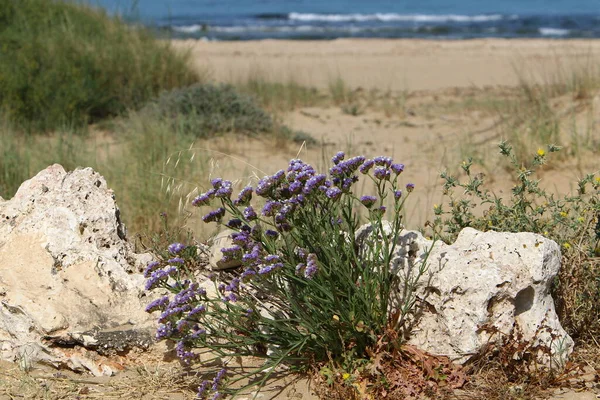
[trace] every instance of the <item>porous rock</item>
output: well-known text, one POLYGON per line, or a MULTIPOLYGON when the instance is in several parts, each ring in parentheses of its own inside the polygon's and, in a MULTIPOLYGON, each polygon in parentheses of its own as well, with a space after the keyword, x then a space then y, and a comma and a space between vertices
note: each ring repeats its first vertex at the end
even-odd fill
MULTIPOLYGON (((126 232, 112 193, 103 177, 89 168, 66 172, 61 165, 54 164, 23 183, 13 198, 0 203, 0 358, 9 361, 45 362, 75 368, 93 364, 92 360, 83 360, 67 354, 55 342, 45 340, 49 337, 78 337, 82 332, 126 326, 142 332, 153 329, 151 318, 144 310, 147 299, 143 298, 143 277, 139 272, 152 257, 135 254, 126 239, 126 232)), ((94 365, 94 373, 110 373, 109 369, 94 365)))
MULTIPOLYGON (((451 246, 425 239, 419 232, 402 230, 392 267, 403 279, 416 282, 416 312, 408 339, 408 343, 433 354, 446 356, 458 363, 464 363, 481 353, 488 344, 499 343, 510 336, 532 346, 542 345, 551 350, 551 356, 540 351, 536 354, 538 361, 547 365, 562 366, 573 349, 573 341, 560 324, 551 295, 551 285, 559 270, 561 257, 559 246, 554 242, 540 235, 528 233, 482 232, 466 227, 451 246), (427 270, 417 278, 419 266, 426 262, 427 270)), ((358 232, 363 235, 366 227, 358 232)))
POLYGON ((211 269, 216 271, 230 269, 238 267, 242 264, 240 259, 234 259, 228 260, 223 258, 223 254, 220 249, 231 247, 234 245, 233 241, 230 236, 234 231, 230 229, 226 229, 219 233, 210 240, 210 257, 209 261, 211 269))

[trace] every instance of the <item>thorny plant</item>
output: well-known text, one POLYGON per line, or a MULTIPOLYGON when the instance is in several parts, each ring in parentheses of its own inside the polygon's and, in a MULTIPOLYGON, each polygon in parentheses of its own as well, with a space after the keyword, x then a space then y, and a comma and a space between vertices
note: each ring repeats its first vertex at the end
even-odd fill
POLYGON ((198 361, 198 349, 209 349, 216 360, 229 357, 256 356, 264 358, 262 366, 227 379, 225 368, 211 381, 204 381, 197 396, 203 398, 211 393, 214 400, 225 394, 234 395, 254 385, 260 389, 278 365, 284 364, 292 371, 308 371, 313 363, 343 363, 351 370, 353 364, 369 358, 369 351, 383 343, 388 350, 401 346, 404 336, 399 334, 416 304, 415 284, 426 271, 427 257, 416 260, 410 282, 403 281, 407 275, 393 270, 393 259, 403 227, 402 212, 405 200, 415 187, 410 183, 401 189, 399 178, 405 167, 388 157, 367 158, 360 156, 345 160, 344 152, 334 155, 328 175, 319 173, 311 166, 298 159, 291 160, 287 169, 261 179, 255 187, 247 186, 233 199, 233 182, 218 178, 211 181, 212 188, 192 200, 194 206, 219 206, 202 217, 205 222, 223 224, 234 232, 230 235, 233 245, 222 250, 224 260, 238 260, 241 265, 240 273, 227 281, 214 276, 216 294, 210 295, 195 277, 197 248, 179 243, 170 244, 167 256, 146 268, 147 290, 161 288, 168 293, 147 306, 147 312, 161 311, 156 338, 175 340, 177 353, 186 364, 198 361), (361 174, 373 182, 374 195, 357 198, 353 189, 361 174), (264 206, 258 211, 250 204, 254 195, 264 198, 264 206), (361 210, 368 210, 367 225, 361 232, 359 217, 361 210), (250 379, 250 384, 240 388, 243 379, 250 379), (386 209, 386 198, 393 206, 386 209))
POLYGON ((547 162, 548 154, 560 150, 557 146, 549 145, 547 150, 539 149, 527 166, 517 159, 511 146, 502 141, 499 145, 500 154, 507 158, 515 173, 515 183, 510 194, 505 199, 486 187, 485 175, 473 172, 473 160, 465 160, 461 166, 465 179, 460 179, 445 172, 440 175, 445 180, 444 193, 447 197, 449 209, 444 211, 443 205, 434 205, 435 221, 433 227, 445 242, 452 242, 463 227, 471 227, 484 231, 532 232, 544 235, 561 245, 563 261, 560 273, 554 288, 554 296, 563 326, 574 339, 589 340, 600 335, 600 177, 590 173, 578 181, 576 194, 558 197, 540 188, 540 181, 533 178, 540 168, 547 162), (475 214, 478 206, 488 207, 480 214, 475 214), (455 194, 458 188, 463 190, 463 194, 455 194))

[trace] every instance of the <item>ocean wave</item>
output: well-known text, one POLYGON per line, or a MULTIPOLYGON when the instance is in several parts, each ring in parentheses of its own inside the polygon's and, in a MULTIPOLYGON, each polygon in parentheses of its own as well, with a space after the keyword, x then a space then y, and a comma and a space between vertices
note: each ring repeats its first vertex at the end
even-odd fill
POLYGON ((299 13, 293 12, 288 15, 289 20, 303 21, 306 22, 312 21, 329 22, 355 22, 378 21, 388 22, 392 21, 409 22, 480 22, 497 21, 501 20, 505 17, 500 14, 478 15, 461 15, 453 14, 443 15, 421 14, 407 14, 385 13, 363 14, 327 14, 299 13))
POLYGON ((569 34, 571 30, 567 29, 554 28, 546 27, 540 27, 538 30, 541 35, 544 36, 565 36, 569 34))
POLYGON ((178 26, 173 26, 170 28, 174 31, 187 34, 190 34, 199 32, 203 30, 207 30, 205 25, 193 24, 194 25, 178 26))
POLYGON ((225 33, 258 32, 291 32, 289 33, 298 32, 323 32, 327 30, 326 28, 306 25, 292 26, 280 26, 258 25, 251 25, 247 26, 214 26, 208 27, 209 31, 225 33))

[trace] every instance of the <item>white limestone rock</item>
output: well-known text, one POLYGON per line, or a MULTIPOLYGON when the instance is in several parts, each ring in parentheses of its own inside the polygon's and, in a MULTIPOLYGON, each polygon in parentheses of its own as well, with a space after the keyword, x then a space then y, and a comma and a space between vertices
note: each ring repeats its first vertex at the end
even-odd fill
MULTIPOLYGON (((80 169, 67 173, 62 166, 55 164, 42 171, 33 178, 23 183, 13 198, 0 203, 0 359, 13 361, 26 359, 30 362, 42 361, 55 364, 73 364, 61 350, 45 341, 45 337, 67 336, 95 328, 112 328, 123 325, 132 325, 140 329, 153 329, 152 319, 144 310, 147 299, 143 298, 144 277, 139 273, 149 259, 150 255, 136 255, 126 240, 126 235, 112 191, 108 189, 104 178, 90 168, 80 169)), ((86 365, 79 360, 75 364, 86 365)))
POLYGON ((450 245, 425 239, 419 232, 402 231, 393 265, 394 270, 404 279, 417 280, 417 313, 408 342, 430 353, 447 356, 455 362, 464 363, 481 352, 488 343, 503 339, 501 334, 492 335, 481 329, 486 326, 495 328, 504 335, 514 335, 517 328, 522 332, 524 341, 548 346, 552 352, 551 360, 542 353, 538 354, 538 361, 547 365, 552 362, 554 366, 562 366, 573 349, 573 341, 562 327, 558 319, 550 291, 552 282, 559 270, 561 257, 559 247, 555 242, 533 233, 515 233, 481 232, 467 227, 459 235, 455 243, 450 245), (427 270, 420 278, 416 279, 418 269, 422 262, 426 262, 427 270))
POLYGON ((212 270, 217 271, 235 268, 242 265, 241 260, 224 260, 221 249, 224 248, 232 247, 234 244, 230 236, 234 231, 230 229, 227 229, 220 232, 210 240, 209 263, 212 270))

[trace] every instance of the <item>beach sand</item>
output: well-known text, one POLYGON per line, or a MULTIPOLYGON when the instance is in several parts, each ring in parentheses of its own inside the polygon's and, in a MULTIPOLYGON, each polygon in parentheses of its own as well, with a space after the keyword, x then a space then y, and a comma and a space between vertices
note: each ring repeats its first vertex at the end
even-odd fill
POLYGON ((296 108, 279 116, 283 123, 294 129, 310 133, 319 143, 310 145, 276 143, 264 138, 226 137, 198 143, 198 150, 218 159, 213 175, 251 180, 252 175, 262 176, 286 167, 288 159, 297 157, 321 167, 339 149, 351 155, 389 155, 406 164, 402 183, 414 182, 417 187, 406 210, 410 227, 418 227, 432 218, 432 206, 442 201, 440 171, 458 172, 460 163, 470 157, 474 159, 474 173, 483 173, 499 195, 505 196, 515 182, 509 174, 506 162, 499 162, 497 146, 501 139, 510 139, 515 146, 526 147, 530 156, 551 142, 565 146, 561 156, 555 157, 552 166, 542 168, 542 186, 554 192, 567 193, 575 189, 577 180, 586 173, 598 171, 597 154, 599 142, 600 99, 595 92, 588 92, 582 99, 571 93, 550 99, 549 106, 556 115, 561 134, 528 136, 530 120, 509 127, 506 110, 522 99, 521 81, 543 83, 567 82, 575 72, 580 78, 591 71, 599 72, 600 40, 514 40, 492 39, 454 41, 341 39, 330 41, 279 41, 273 40, 240 42, 174 41, 175 47, 191 51, 193 65, 216 81, 242 84, 250 79, 311 86, 327 94, 330 85, 340 78, 359 100, 359 112, 353 115, 338 104, 296 108), (386 93, 394 98, 395 103, 387 107, 369 105, 369 98, 384 98, 386 93), (577 157, 573 157, 572 143, 579 143, 577 157))
POLYGON ((436 40, 340 39, 331 41, 283 41, 274 40, 229 42, 175 41, 175 46, 191 50, 194 64, 200 68, 207 68, 216 80, 227 81, 242 79, 255 73, 265 73, 269 79, 283 82, 291 80, 304 85, 326 88, 333 78, 341 77, 350 87, 375 88, 383 90, 435 90, 454 87, 480 87, 503 85, 518 85, 520 76, 540 81, 572 68, 597 62, 600 57, 600 41, 588 40, 496 39, 458 40, 436 40))

